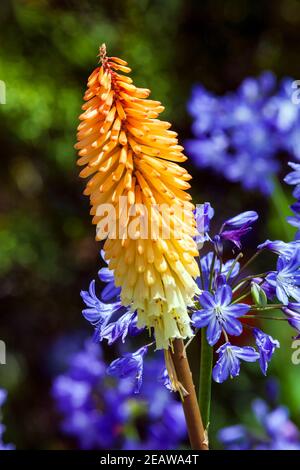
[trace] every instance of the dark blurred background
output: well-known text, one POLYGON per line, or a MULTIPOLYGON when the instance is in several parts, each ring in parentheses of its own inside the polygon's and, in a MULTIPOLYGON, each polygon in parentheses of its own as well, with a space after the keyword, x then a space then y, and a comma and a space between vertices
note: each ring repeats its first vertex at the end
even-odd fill
MULTIPOLYGON (((163 118, 172 121, 181 141, 191 136, 191 121, 185 108, 193 83, 199 82, 212 91, 220 94, 235 89, 245 76, 254 76, 265 70, 271 70, 280 78, 287 75, 299 79, 299 50, 300 2, 295 0, 224 0, 220 1, 176 0, 85 0, 2 0, 0 6, 0 79, 6 83, 6 105, 0 105, 1 168, 0 173, 0 338, 7 344, 7 366, 0 366, 0 387, 8 388, 9 398, 5 411, 8 440, 14 442, 18 448, 58 448, 64 446, 58 430, 59 420, 49 393, 52 377, 59 369, 53 349, 60 338, 78 331, 92 332, 81 315, 80 289, 87 288, 90 279, 95 276, 100 265, 99 247, 94 240, 94 230, 90 222, 88 200, 82 196, 83 183, 78 179, 74 146, 78 115, 87 78, 97 63, 98 46, 105 41, 110 54, 126 58, 133 70, 132 77, 139 86, 151 88, 153 98, 162 101, 166 108, 163 118)), ((253 246, 267 237, 272 238, 279 233, 267 199, 255 193, 243 193, 239 185, 230 184, 208 172, 201 173, 190 165, 189 169, 194 176, 193 191, 195 202, 210 201, 216 210, 215 219, 221 221, 225 216, 249 209, 260 210, 261 220, 251 242, 253 246), (274 224, 267 223, 267 216, 274 224)), ((252 397, 263 393, 264 382, 256 369, 223 386, 214 386, 214 421, 211 432, 223 425, 247 420, 250 414, 249 403, 252 397)), ((281 349, 275 356, 270 374, 278 377, 282 383, 282 400, 290 406, 295 421, 300 423, 300 369, 290 363, 290 335, 288 331, 285 350, 283 336, 281 349)))

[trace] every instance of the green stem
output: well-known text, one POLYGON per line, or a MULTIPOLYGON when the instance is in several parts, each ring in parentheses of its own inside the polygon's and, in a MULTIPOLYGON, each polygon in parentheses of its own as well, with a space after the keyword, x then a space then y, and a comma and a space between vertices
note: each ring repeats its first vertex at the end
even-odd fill
POLYGON ((260 251, 256 251, 253 256, 251 256, 247 262, 241 267, 239 274, 245 270, 257 257, 261 254, 262 250, 258 250, 260 251))
POLYGON ((212 368, 213 360, 213 349, 208 343, 206 337, 206 328, 201 328, 201 348, 200 371, 199 386, 198 401, 203 421, 204 428, 207 430, 209 425, 210 419, 211 395, 212 368))
POLYGON ((288 318, 280 317, 269 316, 253 315, 246 315, 239 318, 246 318, 244 319, 251 318, 267 320, 273 320, 286 321, 284 322, 288 321, 288 318))
POLYGON ((293 240, 295 235, 295 230, 292 226, 288 224, 286 220, 286 216, 291 215, 291 212, 289 206, 289 202, 287 197, 284 191, 282 186, 276 177, 273 178, 274 189, 271 194, 271 199, 274 208, 277 213, 278 219, 281 223, 282 231, 284 234, 287 241, 293 240))
POLYGON ((251 311, 262 311, 273 310, 277 310, 282 308, 286 305, 282 304, 269 304, 263 307, 259 306, 251 306, 251 311))
MULTIPOLYGON (((227 282, 230 277, 236 264, 240 258, 241 259, 243 257, 243 253, 239 253, 232 264, 227 274, 226 278, 227 282)), ((222 272, 221 268, 220 271, 221 272, 222 272)))
POLYGON ((246 293, 240 296, 233 301, 232 304, 235 304, 239 302, 250 295, 251 293, 252 292, 248 291, 246 293))
POLYGON ((214 272, 214 268, 216 259, 216 255, 214 252, 213 256, 210 270, 209 283, 209 291, 213 290, 212 289, 213 280, 214 272))
MULTIPOLYGON (((254 276, 252 275, 246 277, 239 282, 233 287, 232 292, 234 293, 238 290, 247 282, 252 280, 254 276)), ((270 273, 266 272, 264 273, 260 273, 256 275, 255 274, 255 278, 260 277, 264 278, 265 277, 270 273)))
POLYGON ((199 266, 200 276, 202 289, 205 290, 204 279, 202 267, 201 262, 200 255, 199 258, 199 266))

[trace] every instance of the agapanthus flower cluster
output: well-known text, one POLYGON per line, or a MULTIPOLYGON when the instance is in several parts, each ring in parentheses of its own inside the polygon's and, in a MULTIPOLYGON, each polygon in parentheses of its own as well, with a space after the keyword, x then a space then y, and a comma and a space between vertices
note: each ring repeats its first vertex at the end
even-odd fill
MULTIPOLYGON (((265 319, 287 322, 300 333, 300 242, 266 241, 258 246, 256 252, 242 265, 242 245, 244 238, 251 230, 259 215, 253 211, 246 211, 223 222, 218 233, 214 234, 210 233, 210 220, 214 215, 214 211, 208 202, 197 208, 195 212, 196 223, 200 234, 197 239, 201 253, 199 264, 200 276, 197 280, 200 292, 195 298, 194 306, 190 310, 191 322, 196 340, 198 329, 206 328, 206 337, 209 345, 217 349, 218 358, 213 370, 213 379, 220 383, 228 378, 239 375, 241 362, 254 362, 258 361, 263 374, 267 373, 268 365, 274 353, 279 346, 279 342, 261 329, 260 324, 265 319), (251 273, 252 263, 258 256, 262 256, 266 250, 274 253, 277 258, 272 270, 268 270, 263 273, 251 273), (241 336, 245 329, 251 332, 253 338, 252 345, 244 346, 235 344, 235 338, 241 336), (235 250, 235 258, 227 257, 235 250), (256 318, 257 326, 252 324, 256 318)), ((89 291, 82 291, 82 297, 88 308, 83 311, 83 315, 94 325, 96 340, 107 340, 110 345, 119 339, 124 342, 128 334, 132 336, 143 333, 136 325, 136 314, 122 306, 119 298, 120 290, 115 287, 113 272, 105 267, 100 269, 99 276, 106 285, 99 298, 95 291, 95 281, 91 282, 89 291)), ((144 332, 145 344, 134 352, 128 353, 112 362, 108 369, 108 374, 118 377, 132 377, 135 384, 135 392, 141 390, 144 358, 152 344, 144 332)))
POLYGON ((213 370, 213 377, 215 381, 222 382, 229 377, 234 377, 239 374, 241 361, 254 362, 258 360, 263 374, 267 373, 268 365, 275 351, 279 346, 279 342, 263 331, 257 326, 253 327, 253 319, 260 321, 267 319, 287 322, 299 332, 300 266, 300 245, 296 240, 289 243, 281 241, 267 241, 259 245, 253 256, 242 266, 241 261, 243 254, 240 250, 232 260, 226 258, 226 245, 230 244, 241 250, 242 246, 242 238, 252 229, 252 225, 258 217, 257 213, 253 211, 247 211, 225 221, 217 234, 213 235, 209 234, 209 224, 206 215, 209 211, 205 210, 195 215, 199 219, 198 226, 202 224, 206 229, 206 244, 210 246, 209 251, 200 259, 200 273, 199 286, 203 291, 198 297, 192 319, 195 328, 206 328, 206 337, 210 346, 218 345, 217 352, 219 356, 213 370), (277 263, 272 270, 257 274, 251 274, 252 261, 263 254, 264 250, 273 251, 277 256, 277 263), (251 346, 239 346, 234 344, 234 338, 240 336, 245 328, 252 332, 255 348, 251 346), (207 222, 203 223, 202 217, 206 217, 207 222))
POLYGON ((284 181, 288 184, 295 186, 293 193, 293 195, 297 200, 290 206, 294 214, 294 215, 287 218, 288 223, 297 229, 295 237, 296 240, 300 239, 300 163, 289 162, 289 166, 293 169, 285 178, 284 181))
POLYGON ((133 399, 132 395, 134 386, 130 376, 122 380, 111 379, 106 373, 106 367, 100 346, 88 340, 84 348, 70 356, 68 371, 56 377, 53 384, 52 393, 59 411, 63 417, 61 428, 63 433, 75 439, 81 449, 170 449, 177 448, 184 444, 186 437, 186 430, 184 417, 181 405, 166 387, 161 387, 160 382, 165 383, 163 356, 159 353, 152 358, 148 358, 144 364, 144 383, 140 394, 133 399), (152 380, 156 376, 158 380, 152 380))
MULTIPOLYGON (((0 421, 0 450, 14 450, 15 448, 16 447, 12 444, 11 443, 7 444, 3 442, 3 435, 5 431, 6 427, 1 423, 1 419, 0 421)), ((0 415, 1 413, 1 407, 5 404, 7 397, 7 391, 1 388, 0 389, 0 415)))
POLYGON ((218 438, 226 450, 300 450, 300 432, 296 425, 291 421, 289 411, 287 407, 281 405, 277 405, 272 407, 266 402, 260 398, 252 401, 252 409, 255 419, 261 427, 258 431, 242 424, 226 427, 219 431, 218 438))
POLYGON ((186 150, 192 157, 196 166, 203 168, 209 168, 222 175, 231 182, 240 182, 245 190, 257 189, 266 194, 270 194, 273 189, 273 176, 279 171, 280 167, 278 156, 279 152, 287 152, 292 158, 300 159, 300 108, 295 102, 293 96, 296 91, 293 80, 289 78, 285 78, 278 84, 274 75, 270 72, 265 72, 257 78, 246 78, 235 92, 228 93, 223 96, 218 96, 210 92, 200 85, 194 87, 191 98, 188 105, 188 109, 194 120, 192 128, 195 138, 186 142, 186 150))

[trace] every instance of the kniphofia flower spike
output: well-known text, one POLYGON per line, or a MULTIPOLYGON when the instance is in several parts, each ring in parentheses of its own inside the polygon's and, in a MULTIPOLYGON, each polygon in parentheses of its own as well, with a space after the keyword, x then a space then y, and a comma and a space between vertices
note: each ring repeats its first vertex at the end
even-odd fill
POLYGON ((197 286, 194 280, 198 275, 198 266, 194 258, 198 253, 193 237, 197 234, 193 213, 193 206, 190 195, 184 191, 190 187, 188 181, 191 177, 178 163, 186 160, 174 131, 170 130, 171 124, 156 119, 164 109, 160 102, 147 99, 150 93, 149 89, 136 88, 129 77, 122 74, 131 71, 124 60, 106 55, 106 49, 104 44, 100 49, 100 66, 95 69, 88 79, 88 87, 84 97, 85 102, 78 129, 76 148, 79 154, 78 165, 85 166, 79 176, 89 179, 84 193, 90 197, 93 222, 96 226, 96 239, 105 241, 104 246, 105 258, 113 271, 116 285, 121 287, 121 300, 123 304, 138 312, 138 323, 140 327, 154 328, 157 348, 169 348, 173 338, 185 338, 192 335, 187 307, 192 305, 197 286), (114 208, 116 215, 112 216, 109 210, 110 205, 114 208), (166 236, 161 235, 165 227, 169 227, 166 236), (145 225, 149 229, 145 237, 145 225), (111 224, 113 217, 116 224, 111 224))

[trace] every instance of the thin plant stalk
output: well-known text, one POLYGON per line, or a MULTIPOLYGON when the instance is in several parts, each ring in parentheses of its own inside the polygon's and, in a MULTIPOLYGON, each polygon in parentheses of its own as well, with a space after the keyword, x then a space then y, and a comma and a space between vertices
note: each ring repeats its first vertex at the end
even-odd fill
POLYGON ((200 410, 198 405, 196 393, 189 364, 186 353, 183 341, 180 339, 175 339, 173 342, 173 349, 170 351, 175 368, 178 380, 185 391, 185 396, 182 397, 182 404, 185 416, 190 443, 193 450, 208 450, 208 445, 207 434, 204 428, 200 410))

